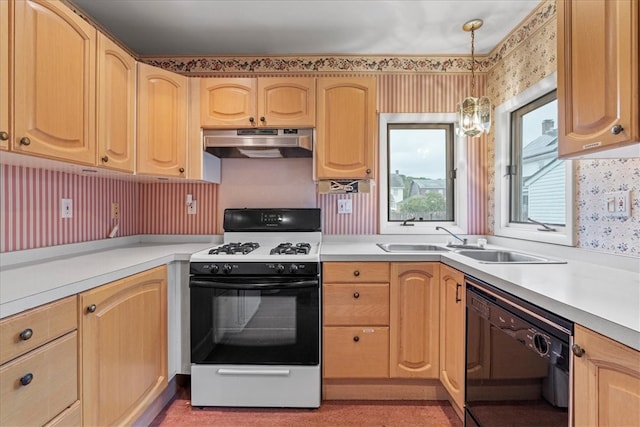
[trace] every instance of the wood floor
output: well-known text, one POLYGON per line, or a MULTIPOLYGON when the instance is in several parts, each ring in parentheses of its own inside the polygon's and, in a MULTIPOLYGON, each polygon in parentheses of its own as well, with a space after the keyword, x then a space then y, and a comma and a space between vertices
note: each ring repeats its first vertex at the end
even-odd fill
POLYGON ((178 396, 168 404, 150 426, 210 426, 231 427, 240 426, 263 427, 295 427, 299 426, 310 427, 347 427, 352 426, 365 427, 397 427, 462 426, 462 422, 457 416, 450 404, 446 401, 324 401, 319 409, 245 408, 222 408, 216 407, 192 408, 187 396, 178 396))

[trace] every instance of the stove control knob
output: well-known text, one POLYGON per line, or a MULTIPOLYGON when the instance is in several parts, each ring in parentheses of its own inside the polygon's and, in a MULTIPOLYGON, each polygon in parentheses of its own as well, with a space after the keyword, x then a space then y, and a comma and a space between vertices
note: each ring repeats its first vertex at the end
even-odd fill
POLYGON ((229 264, 224 264, 223 267, 223 272, 227 274, 231 273, 232 270, 232 266, 229 264))
POLYGON ((276 267, 276 272, 278 273, 282 273, 286 270, 285 269, 284 265, 280 264, 279 263, 276 267))
POLYGON ((216 264, 212 264, 210 268, 210 273, 214 274, 218 273, 219 269, 219 266, 216 264))
POLYGON ((294 264, 291 264, 289 268, 289 270, 291 273, 295 273, 297 272, 299 268, 298 265, 294 264))

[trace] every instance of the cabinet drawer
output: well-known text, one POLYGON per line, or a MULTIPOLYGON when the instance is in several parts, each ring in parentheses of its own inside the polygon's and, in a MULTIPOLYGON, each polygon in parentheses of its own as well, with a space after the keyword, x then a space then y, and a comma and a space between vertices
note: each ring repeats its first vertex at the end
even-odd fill
POLYGON ((324 378, 389 378, 389 327, 324 327, 323 362, 324 369, 323 374, 324 378))
POLYGON ((389 284, 378 284, 364 283, 362 284, 323 284, 324 325, 389 325, 389 284))
POLYGON ((82 421, 81 414, 82 416, 80 400, 75 402, 75 403, 65 410, 55 418, 45 425, 45 427, 74 427, 82 425, 82 421))
POLYGON ((74 331, 62 337, 2 366, 0 370, 0 425, 43 425, 74 403, 78 399, 77 386, 78 379, 77 346, 77 332, 74 331), (31 382, 23 386, 20 381, 28 374, 32 375, 31 382))
POLYGON ((384 282, 389 282, 390 273, 389 270, 389 263, 385 262, 325 262, 323 265, 323 282, 328 283, 342 282, 351 283, 384 282))
POLYGON ((0 365, 8 361, 77 328, 77 296, 72 296, 10 317, 0 321, 0 365), (21 338, 28 336, 28 330, 32 331, 30 337, 26 339, 21 338))

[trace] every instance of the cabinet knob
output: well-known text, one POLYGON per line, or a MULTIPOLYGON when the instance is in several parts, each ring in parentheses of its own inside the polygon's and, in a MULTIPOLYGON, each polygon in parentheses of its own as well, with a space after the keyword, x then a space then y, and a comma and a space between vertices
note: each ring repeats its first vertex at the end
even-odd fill
POLYGON ((33 330, 29 328, 28 328, 21 332, 19 336, 21 340, 25 341, 30 339, 33 335, 33 330))
POLYGON ((366 174, 371 174, 371 172, 372 172, 370 168, 369 168, 367 169, 366 170, 366 174))
POLYGON ((624 129, 619 123, 611 128, 611 134, 616 135, 620 134, 624 129))
POLYGON ((32 382, 33 378, 33 374, 31 373, 27 373, 27 374, 23 376, 20 380, 21 385, 25 386, 30 384, 32 382))
POLYGON ((358 277, 360 274, 361 273, 357 270, 356 269, 353 273, 354 276, 358 277))
POLYGON ((585 350, 581 348, 578 344, 573 344, 571 348, 573 353, 576 357, 581 357, 585 354, 585 350))
POLYGON ((360 295, 359 292, 355 292, 353 295, 354 298, 357 299, 358 299, 360 295))
POLYGON ((28 137, 24 137, 20 139, 20 144, 23 145, 27 146, 30 145, 31 142, 29 138, 28 137))
POLYGON ((95 304, 92 304, 87 307, 87 312, 90 313, 94 313, 96 311, 97 307, 95 304))
POLYGON ((5 141, 7 141, 9 138, 9 136, 7 132, 5 131, 0 131, 0 140, 5 141))
POLYGON ((353 339, 354 342, 359 342, 359 338, 358 336, 354 336, 353 339))
POLYGON ((264 123, 266 120, 264 116, 261 116, 260 119, 260 121, 264 123))
POLYGON ((254 123, 255 120, 254 117, 249 117, 249 121, 250 123, 254 123))
POLYGON ((107 163, 109 159, 108 156, 107 157, 106 155, 102 157, 101 160, 103 163, 107 163))
POLYGON ((185 172, 185 169, 183 168, 179 168, 179 171, 181 174, 185 172))

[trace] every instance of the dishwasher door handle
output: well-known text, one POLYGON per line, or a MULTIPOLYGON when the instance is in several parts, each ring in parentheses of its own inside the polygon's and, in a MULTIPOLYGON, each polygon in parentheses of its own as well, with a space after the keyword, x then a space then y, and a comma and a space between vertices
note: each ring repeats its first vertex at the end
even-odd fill
POLYGON ((241 369, 225 368, 217 369, 217 373, 221 375, 246 376, 290 376, 290 369, 241 369))

